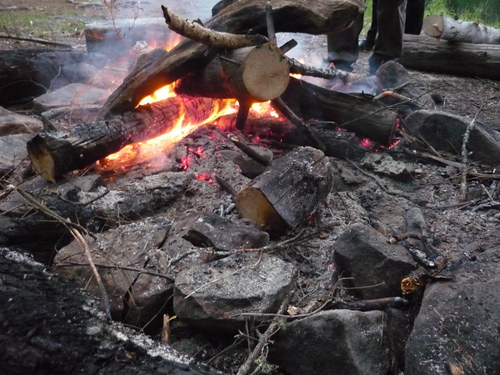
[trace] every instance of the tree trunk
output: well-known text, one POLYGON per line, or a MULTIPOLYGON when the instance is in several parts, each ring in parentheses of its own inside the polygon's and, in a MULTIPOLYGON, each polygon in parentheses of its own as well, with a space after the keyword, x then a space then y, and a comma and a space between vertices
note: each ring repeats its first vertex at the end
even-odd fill
MULTIPOLYGON (((164 86, 176 81, 191 72, 195 72, 203 68, 217 53, 210 54, 211 48, 189 39, 185 39, 166 55, 158 59, 153 65, 146 67, 140 66, 127 77, 122 84, 108 99, 104 106, 102 115, 120 114, 132 109, 145 97, 164 86)), ((280 0, 273 3, 273 18, 276 32, 297 32, 315 34, 327 33, 342 29, 348 25, 366 8, 361 0, 320 0, 312 2, 298 2, 290 0, 280 0)), ((225 8, 206 23, 206 27, 214 30, 237 34, 245 34, 249 32, 267 35, 266 20, 266 8, 267 0, 242 0, 225 8)))
POLYGON ((444 42, 438 42, 434 39, 420 36, 405 35, 404 41, 403 56, 397 61, 407 68, 443 74, 449 74, 462 76, 486 78, 496 80, 500 80, 500 46, 485 44, 478 44, 462 43, 456 44, 444 42))
POLYGON ((181 96, 176 96, 153 104, 142 106, 121 116, 117 116, 109 120, 103 120, 87 124, 80 124, 73 128, 62 131, 40 133, 28 142, 28 152, 35 169, 48 181, 54 182, 64 174, 70 171, 83 168, 98 160, 118 151, 127 145, 155 138, 173 129, 184 114, 184 123, 201 124, 211 119, 212 114, 223 108, 224 101, 207 98, 188 98, 181 96))
POLYGON ((438 15, 430 15, 424 20, 423 27, 425 34, 433 38, 442 39, 452 42, 464 43, 483 44, 500 44, 500 29, 478 24, 477 22, 468 22, 438 15))
POLYGON ((258 224, 260 228, 274 236, 280 236, 289 228, 295 228, 302 224, 310 214, 314 212, 318 204, 329 194, 333 183, 329 160, 321 151, 310 147, 300 147, 290 152, 273 163, 268 170, 255 179, 247 186, 242 189, 236 196, 236 206, 241 217, 252 220, 258 224))

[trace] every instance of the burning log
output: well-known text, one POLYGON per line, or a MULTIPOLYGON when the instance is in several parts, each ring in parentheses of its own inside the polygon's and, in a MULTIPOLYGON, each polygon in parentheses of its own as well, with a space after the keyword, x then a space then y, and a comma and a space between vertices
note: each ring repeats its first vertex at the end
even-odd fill
POLYGON ((299 147, 274 162, 269 169, 236 194, 236 207, 241 217, 255 221, 262 230, 268 231, 271 235, 278 236, 284 233, 287 228, 296 228, 305 221, 308 216, 314 212, 318 204, 329 194, 333 183, 330 163, 328 158, 319 150, 309 147, 299 147))
POLYGON ((142 106, 137 109, 111 119, 98 121, 88 124, 80 124, 73 128, 64 131, 46 132, 38 134, 28 142, 28 152, 35 169, 42 175, 45 180, 54 182, 64 174, 70 171, 83 168, 98 160, 118 151, 127 145, 155 138, 175 128, 176 121, 184 116, 184 121, 196 124, 206 123, 214 119, 212 115, 224 107, 225 101, 206 98, 188 98, 181 96, 176 96, 154 104, 142 106))
POLYGON ((489 44, 455 43, 437 43, 434 38, 411 35, 405 35, 404 39, 403 56, 397 61, 406 68, 437 73, 452 74, 463 76, 472 77, 488 78, 496 80, 500 79, 500 46, 489 44))
POLYGON ((442 16, 443 15, 430 15, 423 21, 423 30, 425 34, 433 38, 442 39, 452 42, 482 44, 500 44, 500 30, 489 26, 481 25, 477 22, 469 22, 442 16))
MULTIPOLYGON (((166 55, 156 61, 154 65, 146 67, 142 66, 135 70, 125 79, 123 83, 108 99, 103 108, 103 116, 112 113, 123 113, 135 107, 145 97, 164 86, 174 82, 188 74, 203 69, 206 64, 216 56, 209 53, 212 48, 186 38, 166 55)), ((288 0, 280 0, 272 3, 275 32, 297 32, 315 34, 319 34, 337 31, 346 27, 365 9, 364 4, 358 0, 350 0, 338 1, 322 0, 305 3, 288 0)), ((205 27, 218 31, 222 31, 235 34, 246 34, 251 30, 255 33, 267 35, 266 12, 267 0, 243 0, 225 8, 207 22, 205 27)))

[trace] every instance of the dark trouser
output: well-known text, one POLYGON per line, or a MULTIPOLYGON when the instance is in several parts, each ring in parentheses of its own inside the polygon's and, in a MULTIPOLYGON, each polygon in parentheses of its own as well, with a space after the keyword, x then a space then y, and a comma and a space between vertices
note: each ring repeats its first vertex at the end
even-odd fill
MULTIPOLYGON (((403 36, 405 25, 406 0, 378 0, 376 11, 373 16, 377 18, 378 30, 372 55, 370 57, 370 62, 371 70, 376 69, 383 62, 400 57, 402 52, 403 36)), ((342 31, 327 36, 328 44, 328 59, 336 64, 337 67, 341 68, 345 65, 349 65, 355 62, 358 57, 358 40, 363 24, 363 17, 361 14, 353 23, 350 27, 342 31)))
MULTIPOLYGON (((425 7, 425 0, 407 0, 406 15, 405 34, 419 35, 422 29, 425 7)), ((378 0, 373 0, 372 5, 372 17, 371 24, 366 36, 367 41, 372 44, 374 43, 377 31, 378 22, 377 21, 377 17, 375 17, 377 6, 378 0)))

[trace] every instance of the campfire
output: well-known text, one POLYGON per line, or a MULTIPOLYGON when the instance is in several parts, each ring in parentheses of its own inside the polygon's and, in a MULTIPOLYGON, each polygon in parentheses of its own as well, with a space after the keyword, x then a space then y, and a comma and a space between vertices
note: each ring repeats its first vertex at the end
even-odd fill
MULTIPOLYGON (((359 353, 374 341, 374 354, 362 359, 387 373, 402 371, 409 328, 417 321, 427 287, 446 285, 455 277, 449 269, 450 248, 460 241, 428 206, 439 204, 440 215, 448 215, 446 204, 477 204, 478 211, 494 206, 498 191, 488 190, 491 202, 466 200, 466 196, 483 192, 466 178, 497 181, 492 167, 500 163, 500 136, 485 123, 439 110, 432 89, 419 83, 399 62, 386 62, 374 76, 309 65, 307 56, 300 61, 287 55, 300 45, 293 37, 279 44, 277 32, 322 34, 343 28, 364 9, 358 0, 306 2, 246 0, 224 7, 204 24, 161 7, 166 26, 184 38, 172 45, 148 47, 99 110, 95 120, 41 131, 27 142, 33 180, 4 189, 0 209, 12 216, 0 238, 29 241, 34 253, 67 279, 83 279, 109 317, 158 337, 165 344, 182 346, 184 327, 200 330, 214 341, 233 341, 254 348, 238 374, 269 360, 291 374, 308 372, 316 364, 309 362, 306 371, 293 361, 308 350, 295 345, 311 339, 312 347, 333 350, 353 373, 359 371, 352 358, 351 342, 359 353), (446 174, 448 189, 455 174, 462 173, 459 187, 453 190, 426 187, 432 179, 446 174), (330 330, 329 318, 344 332, 329 333, 327 346, 314 340, 330 330), (58 240, 56 253, 37 254, 37 246, 46 238, 51 250, 58 240), (441 165, 444 171, 428 175, 431 163, 441 165), (321 323, 320 331, 301 337, 315 328, 315 318, 321 323), (397 331, 402 340, 385 340, 397 331), (283 318, 290 329, 279 330, 283 318)), ((102 39, 98 33, 88 32, 87 38, 102 39)), ((481 221, 493 233, 494 223, 481 221)), ((208 356, 216 358, 216 343, 208 356)))

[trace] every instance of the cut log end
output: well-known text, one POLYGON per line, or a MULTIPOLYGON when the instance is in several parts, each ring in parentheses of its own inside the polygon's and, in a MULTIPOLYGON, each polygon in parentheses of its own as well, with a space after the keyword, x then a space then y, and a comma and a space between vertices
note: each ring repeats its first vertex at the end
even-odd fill
POLYGON ((47 150, 44 145, 43 139, 40 136, 36 136, 28 142, 28 153, 31 161, 36 171, 47 181, 52 182, 56 182, 55 169, 55 163, 53 158, 51 154, 47 150))
POLYGON ((430 15, 424 20, 423 25, 423 29, 425 34, 431 37, 438 38, 440 38, 443 32, 444 28, 444 20, 442 16, 436 15, 430 15))
POLYGON ((261 230, 278 233, 285 231, 288 226, 281 216, 277 212, 269 201, 264 195, 261 190, 250 186, 248 186, 236 195, 236 204, 238 208, 239 215, 243 218, 251 220, 257 224, 261 230))
POLYGON ((277 47, 270 43, 268 43, 253 49, 248 55, 242 67, 242 78, 246 89, 250 96, 260 101, 265 101, 273 99, 280 96, 287 88, 289 81, 290 68, 288 61, 277 47))

